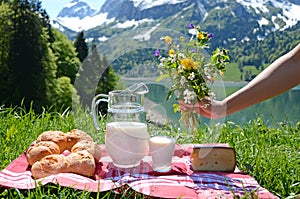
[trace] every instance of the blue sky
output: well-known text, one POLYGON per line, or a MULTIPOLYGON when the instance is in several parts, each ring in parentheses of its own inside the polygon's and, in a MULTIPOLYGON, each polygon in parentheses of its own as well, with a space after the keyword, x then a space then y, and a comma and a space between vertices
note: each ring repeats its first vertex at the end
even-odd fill
MULTIPOLYGON (((42 6, 47 12, 51 18, 55 18, 62 9, 66 4, 72 1, 73 0, 41 0, 42 4, 42 6)), ((86 2, 94 8, 98 10, 101 6, 106 0, 81 0, 85 2, 86 2)))

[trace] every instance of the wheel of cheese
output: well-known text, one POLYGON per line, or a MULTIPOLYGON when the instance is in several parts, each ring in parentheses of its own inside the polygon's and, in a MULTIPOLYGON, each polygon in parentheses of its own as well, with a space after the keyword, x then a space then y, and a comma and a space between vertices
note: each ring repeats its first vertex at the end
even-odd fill
POLYGON ((200 147, 194 147, 191 155, 192 167, 194 171, 211 171, 228 172, 232 172, 235 170, 236 164, 236 154, 234 148, 229 147, 215 146, 204 146, 200 147))

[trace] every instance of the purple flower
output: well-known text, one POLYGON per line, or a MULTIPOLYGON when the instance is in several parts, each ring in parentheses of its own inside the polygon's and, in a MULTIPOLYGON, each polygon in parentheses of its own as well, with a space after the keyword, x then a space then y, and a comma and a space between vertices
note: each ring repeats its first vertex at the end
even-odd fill
POLYGON ((189 29, 195 28, 193 24, 191 22, 188 27, 191 28, 189 29))
POLYGON ((154 56, 157 57, 160 55, 160 50, 158 49, 154 51, 154 56))
POLYGON ((195 48, 192 50, 191 51, 192 53, 196 53, 197 51, 197 49, 195 48))
POLYGON ((210 33, 206 36, 210 39, 213 37, 213 34, 210 33))

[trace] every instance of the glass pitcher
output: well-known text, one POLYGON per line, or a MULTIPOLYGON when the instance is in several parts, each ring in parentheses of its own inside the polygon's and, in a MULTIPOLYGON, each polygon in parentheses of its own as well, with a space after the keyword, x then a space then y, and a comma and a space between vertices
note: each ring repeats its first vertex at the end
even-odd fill
POLYGON ((102 94, 95 96, 92 102, 92 113, 94 122, 97 129, 99 130, 98 119, 97 121, 98 104, 101 102, 107 102, 108 106, 106 124, 105 146, 108 154, 112 159, 114 165, 120 168, 129 168, 138 166, 143 158, 148 152, 148 142, 149 136, 147 128, 146 114, 144 108, 144 95, 149 91, 147 86, 143 83, 139 83, 131 86, 125 90, 119 90, 111 91, 108 95, 102 94))

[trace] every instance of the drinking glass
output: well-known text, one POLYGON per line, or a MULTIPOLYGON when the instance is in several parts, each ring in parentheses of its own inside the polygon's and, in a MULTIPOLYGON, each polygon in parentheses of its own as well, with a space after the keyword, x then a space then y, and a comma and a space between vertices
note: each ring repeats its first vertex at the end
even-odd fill
POLYGON ((166 136, 154 136, 149 139, 150 153, 152 157, 152 167, 154 171, 161 172, 167 172, 171 170, 172 166, 172 158, 174 154, 175 147, 176 141, 174 138, 166 136))

